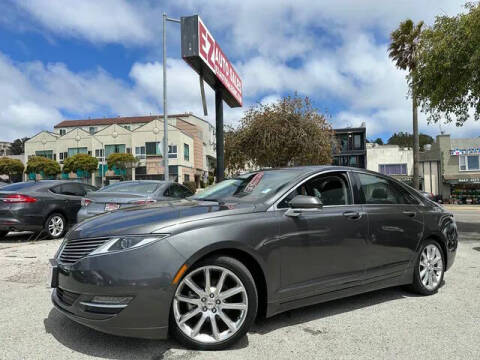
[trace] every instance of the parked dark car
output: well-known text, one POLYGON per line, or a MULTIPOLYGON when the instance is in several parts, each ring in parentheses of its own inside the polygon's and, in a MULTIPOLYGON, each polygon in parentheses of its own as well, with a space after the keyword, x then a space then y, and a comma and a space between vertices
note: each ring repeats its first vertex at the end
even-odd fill
POLYGON ((0 188, 0 238, 2 238, 10 231, 39 231, 44 230, 47 236, 51 238, 60 238, 64 236, 68 226, 75 223, 77 213, 81 206, 81 199, 85 196, 88 191, 93 191, 97 189, 96 187, 86 184, 71 181, 49 180, 36 181, 21 182, 7 185, 0 188))
POLYGON ((78 223, 90 217, 106 212, 128 207, 161 201, 168 201, 186 198, 193 195, 192 191, 186 187, 180 184, 172 182, 147 180, 140 180, 138 181, 125 181, 116 183, 106 186, 99 190, 94 192, 88 193, 82 201, 82 207, 79 211, 77 217, 78 223))
POLYGON ((454 217, 440 206, 390 177, 360 169, 326 166, 275 169, 254 172, 224 181, 191 198, 172 203, 157 203, 108 213, 85 221, 70 230, 52 262, 52 301, 56 308, 75 321, 101 331, 118 335, 149 338, 165 338, 169 332, 185 345, 196 349, 220 349, 231 345, 246 333, 257 315, 271 316, 294 308, 392 286, 407 285, 418 294, 433 295, 442 284, 444 273, 454 262, 457 245, 457 232, 454 217))

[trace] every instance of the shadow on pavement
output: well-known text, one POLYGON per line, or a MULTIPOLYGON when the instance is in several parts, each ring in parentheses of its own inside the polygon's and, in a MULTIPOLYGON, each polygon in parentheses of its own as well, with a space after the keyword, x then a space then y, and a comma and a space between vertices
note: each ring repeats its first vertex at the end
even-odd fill
MULTIPOLYGON (((51 334, 59 342, 71 350, 87 355, 97 357, 112 359, 148 359, 157 360, 164 359, 170 350, 178 350, 185 353, 187 350, 171 339, 165 340, 154 340, 130 338, 111 335, 100 332, 77 323, 69 319, 56 309, 52 308, 44 322, 44 326, 47 333, 51 334)), ((240 349, 248 346, 248 339, 245 335, 232 349, 240 349)), ((175 354, 175 358, 184 358, 179 355, 175 354)), ((188 352, 191 355, 197 352, 188 352)))
MULTIPOLYGON (((172 350, 186 351, 180 345, 173 340, 149 340, 121 337, 105 334, 76 323, 63 315, 53 307, 48 316, 44 321, 46 332, 50 334, 63 345, 74 351, 92 356, 116 359, 151 359, 155 360, 162 359, 172 350)), ((353 311, 362 308, 390 301, 416 296, 400 287, 391 288, 305 307, 293 310, 280 314, 268 319, 258 319, 249 333, 263 335, 284 327, 296 325, 353 311)), ((231 350, 243 348, 248 346, 248 336, 244 336, 231 350)), ((304 331, 311 333, 311 329, 305 326, 304 331)))
POLYGON ((39 232, 10 232, 4 237, 0 237, 0 243, 16 243, 27 242, 43 240, 48 240, 45 233, 39 232))
MULTIPOLYGON (((345 313, 390 301, 411 297, 417 297, 418 295, 408 292, 401 287, 394 287, 345 298, 330 301, 296 309, 283 313, 277 315, 271 318, 265 319, 258 319, 251 332, 263 335, 281 328, 300 324, 345 313)), ((308 331, 305 327, 303 330, 308 331)))

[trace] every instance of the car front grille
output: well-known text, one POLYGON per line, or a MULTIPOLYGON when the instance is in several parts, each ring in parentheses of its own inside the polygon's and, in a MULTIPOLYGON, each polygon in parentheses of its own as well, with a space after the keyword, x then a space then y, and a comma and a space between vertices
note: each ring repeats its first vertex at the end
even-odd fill
POLYGON ((61 288, 57 288, 56 290, 56 294, 59 300, 63 303, 69 306, 71 306, 76 300, 80 295, 80 294, 73 293, 62 289, 61 288))
POLYGON ((59 258, 60 262, 64 264, 72 264, 83 258, 89 254, 110 239, 107 238, 91 238, 87 239, 68 240, 61 252, 59 258))

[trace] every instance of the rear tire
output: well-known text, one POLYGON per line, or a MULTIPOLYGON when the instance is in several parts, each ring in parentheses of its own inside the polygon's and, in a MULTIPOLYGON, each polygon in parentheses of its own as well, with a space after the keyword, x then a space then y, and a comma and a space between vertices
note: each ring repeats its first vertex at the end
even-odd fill
POLYGON ((47 234, 48 238, 53 239, 57 239, 62 237, 65 235, 67 228, 67 223, 65 218, 62 214, 58 213, 52 213, 47 219, 44 225, 44 230, 47 234))
POLYGON ((258 306, 258 295, 254 280, 249 270, 238 260, 225 256, 213 256, 199 262, 180 281, 173 299, 170 314, 170 329, 175 339, 188 348, 200 350, 221 350, 229 347, 245 335, 256 318, 258 306), (191 287, 192 283, 197 286, 195 290, 191 287), (197 313, 184 321, 192 313, 197 313))
POLYGON ((436 293, 441 285, 442 284, 445 270, 445 257, 442 249, 438 242, 432 239, 428 239, 423 243, 421 247, 415 263, 413 283, 410 286, 410 290, 421 295, 431 295, 436 293))

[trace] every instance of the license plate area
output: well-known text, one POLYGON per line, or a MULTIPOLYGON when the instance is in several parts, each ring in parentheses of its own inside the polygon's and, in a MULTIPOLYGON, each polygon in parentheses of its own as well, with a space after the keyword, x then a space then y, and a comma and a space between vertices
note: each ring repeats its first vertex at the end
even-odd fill
POLYGON ((58 266, 55 260, 54 259, 50 259, 50 270, 51 268, 50 275, 51 275, 50 280, 50 284, 51 288, 57 288, 58 286, 58 273, 59 271, 58 266))
POLYGON ((120 205, 116 203, 107 203, 105 206, 105 211, 111 211, 119 209, 120 205))

